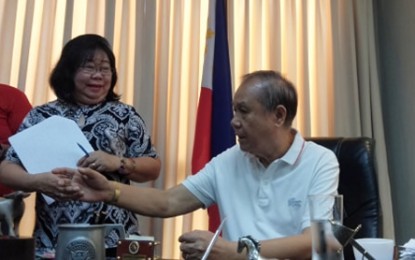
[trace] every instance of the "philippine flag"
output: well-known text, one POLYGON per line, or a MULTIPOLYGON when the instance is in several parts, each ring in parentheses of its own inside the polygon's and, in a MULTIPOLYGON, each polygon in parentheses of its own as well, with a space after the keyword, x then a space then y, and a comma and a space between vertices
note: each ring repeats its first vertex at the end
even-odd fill
MULTIPOLYGON (((230 123, 233 115, 232 106, 232 95, 231 74, 229 56, 227 35, 226 6, 224 0, 210 0, 209 5, 209 11, 208 26, 206 38, 206 50, 203 71, 201 92, 198 107, 192 161, 192 173, 195 174, 212 158, 235 144, 235 135, 230 123)), ((216 205, 208 208, 209 220, 209 230, 214 232, 220 224, 219 214, 216 205)))

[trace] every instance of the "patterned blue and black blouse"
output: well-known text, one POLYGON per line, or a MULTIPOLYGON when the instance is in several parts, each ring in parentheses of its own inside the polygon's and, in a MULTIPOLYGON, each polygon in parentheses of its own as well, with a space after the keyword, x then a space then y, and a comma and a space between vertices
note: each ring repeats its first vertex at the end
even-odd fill
MULTIPOLYGON (((103 151, 121 157, 139 157, 143 156, 157 158, 158 156, 152 144, 150 136, 143 120, 133 107, 117 101, 106 102, 90 106, 83 106, 73 105, 56 100, 34 108, 29 112, 19 130, 21 131, 34 125, 53 115, 61 116, 75 121, 79 126, 94 149, 103 151)), ((102 203, 91 203, 76 201, 69 201, 61 202, 55 201, 50 204, 46 202, 44 197, 37 193, 36 204, 36 222, 34 234, 37 251, 53 250, 57 244, 58 224, 75 223, 87 223, 91 224, 102 223, 117 223, 123 225, 127 236, 131 234, 139 234, 138 220, 136 215, 132 212, 115 206, 102 203)), ((124 176, 117 173, 106 173, 107 178, 130 185, 130 180, 124 176)), ((7 155, 7 159, 22 164, 12 147, 7 155)), ((114 236, 106 239, 106 247, 115 247, 118 238, 114 231, 114 236)))

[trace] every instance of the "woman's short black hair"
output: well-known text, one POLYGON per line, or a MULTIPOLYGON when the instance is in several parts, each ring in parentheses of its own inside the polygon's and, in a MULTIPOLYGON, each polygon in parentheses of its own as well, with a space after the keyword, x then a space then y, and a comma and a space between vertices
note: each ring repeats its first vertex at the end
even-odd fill
POLYGON ((49 82, 58 99, 74 104, 77 102, 74 97, 75 85, 74 78, 77 71, 84 63, 93 58, 96 50, 102 50, 107 54, 112 71, 111 86, 105 101, 112 101, 119 100, 120 96, 114 92, 114 88, 117 81, 117 73, 115 63, 115 56, 109 43, 104 37, 94 34, 85 34, 80 36, 76 37, 71 40, 63 47, 61 55, 49 78, 49 82))

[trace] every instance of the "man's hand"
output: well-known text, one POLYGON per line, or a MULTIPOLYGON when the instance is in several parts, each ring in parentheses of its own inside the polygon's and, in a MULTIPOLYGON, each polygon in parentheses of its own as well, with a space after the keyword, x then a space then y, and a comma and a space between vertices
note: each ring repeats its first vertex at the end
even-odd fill
POLYGON ((112 186, 110 181, 104 176, 100 173, 90 168, 78 168, 78 172, 74 175, 73 180, 73 185, 78 186, 82 193, 80 200, 91 202, 104 201, 106 202, 111 200, 113 196, 114 192, 114 188, 112 186))
POLYGON ((182 250, 182 255, 184 259, 201 259, 208 246, 210 241, 214 235, 212 232, 206 231, 197 230, 185 233, 179 237, 180 247, 181 252, 182 250))
MULTIPOLYGON (((208 231, 195 230, 195 231, 188 232, 183 234, 179 237, 180 249, 182 253, 182 257, 187 260, 190 259, 201 259, 203 256, 214 234, 212 232, 208 231)), ((209 259, 236 259, 237 255, 237 244, 227 241, 221 237, 218 237, 209 255, 209 259)), ((244 259, 243 257, 240 259, 244 259)))
POLYGON ((83 201, 90 202, 109 202, 113 199, 115 190, 113 182, 109 181, 105 176, 95 170, 88 168, 83 168, 81 167, 77 169, 61 168, 55 169, 51 172, 58 176, 71 176, 68 183, 67 181, 61 185, 64 189, 65 193, 71 194, 71 193, 75 194, 72 198, 76 195, 76 199, 83 201))

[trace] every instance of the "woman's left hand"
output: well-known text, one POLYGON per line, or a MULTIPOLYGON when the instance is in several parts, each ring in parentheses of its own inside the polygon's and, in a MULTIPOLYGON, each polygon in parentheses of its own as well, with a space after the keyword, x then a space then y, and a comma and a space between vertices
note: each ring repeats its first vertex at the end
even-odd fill
POLYGON ((102 151, 95 151, 86 156, 82 157, 78 162, 78 166, 83 167, 88 167, 102 173, 109 172, 117 171, 120 167, 121 162, 120 158, 114 155, 112 155, 102 151))

